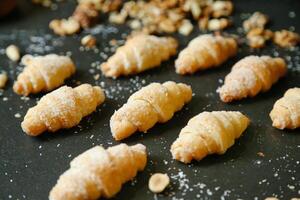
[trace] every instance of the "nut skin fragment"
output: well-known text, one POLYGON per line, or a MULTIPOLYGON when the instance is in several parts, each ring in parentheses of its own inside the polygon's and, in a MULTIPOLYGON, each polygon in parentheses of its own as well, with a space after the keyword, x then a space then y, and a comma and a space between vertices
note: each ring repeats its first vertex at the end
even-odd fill
POLYGON ((9 45, 6 49, 6 54, 9 59, 15 62, 17 62, 20 58, 20 53, 19 48, 15 45, 9 45))
POLYGON ((167 174, 158 173, 154 173, 150 178, 148 184, 148 186, 151 192, 155 193, 159 193, 163 192, 168 185, 169 185, 170 181, 170 179, 167 174))
POLYGON ((2 72, 0 75, 0 89, 4 88, 8 79, 6 72, 2 72))

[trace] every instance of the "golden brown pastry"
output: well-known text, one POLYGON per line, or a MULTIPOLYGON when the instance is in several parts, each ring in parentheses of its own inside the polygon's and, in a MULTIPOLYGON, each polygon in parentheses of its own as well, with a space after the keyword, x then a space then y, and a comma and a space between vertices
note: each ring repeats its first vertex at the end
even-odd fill
POLYGON ((178 57, 175 63, 176 72, 179 74, 192 74, 199 70, 202 70, 218 66, 237 53, 237 43, 233 38, 229 38, 221 36, 214 36, 210 34, 205 34, 197 37, 190 42, 187 47, 180 52, 178 57))
POLYGON ((45 56, 39 56, 35 57, 27 55, 22 58, 22 62, 25 66, 23 72, 19 74, 17 80, 14 84, 13 88, 15 92, 20 95, 24 95, 26 96, 32 93, 37 93, 43 91, 50 91, 62 85, 66 79, 75 73, 75 65, 69 57, 65 56, 61 56, 54 54, 50 54, 45 56))
POLYGON ((299 127, 300 127, 300 88, 294 88, 287 90, 283 97, 281 99, 277 100, 270 114, 270 116, 273 122, 273 126, 279 129, 295 129, 299 127))
POLYGON ((93 147, 78 156, 71 161, 69 169, 61 175, 56 184, 50 192, 49 200, 93 200, 98 199, 101 197, 108 198, 112 197, 121 190, 122 184, 134 178, 138 171, 142 171, 145 167, 147 162, 146 146, 139 144, 132 146, 128 146, 125 144, 120 144, 115 146, 111 147, 106 150, 100 146, 93 147))
POLYGON ((256 96, 260 92, 264 92, 270 89, 273 84, 278 81, 279 78, 283 77, 286 73, 287 69, 285 61, 281 58, 273 58, 269 56, 247 56, 235 64, 232 69, 230 73, 226 76, 224 84, 219 91, 221 100, 224 102, 230 102, 235 100, 239 100, 243 98, 256 96))
POLYGON ((113 136, 116 140, 121 140, 128 137, 137 131, 145 132, 156 124, 157 122, 162 123, 166 122, 172 118, 175 112, 180 110, 184 105, 186 103, 190 101, 192 97, 192 92, 191 87, 185 84, 168 81, 162 84, 158 83, 152 83, 131 95, 126 104, 125 104, 111 116, 110 125, 113 136))
POLYGON ((161 62, 169 59, 172 55, 176 54, 176 50, 178 45, 176 39, 169 37, 160 37, 149 35, 139 34, 127 40, 124 46, 119 47, 114 55, 109 58, 107 62, 106 62, 101 65, 101 69, 105 76, 110 77, 116 78, 122 75, 129 75, 138 73, 160 65, 161 62))
POLYGON ((70 128, 78 124, 81 120, 84 117, 95 111, 97 106, 104 102, 105 97, 104 93, 100 87, 96 86, 92 86, 88 84, 83 84, 75 88, 63 86, 50 93, 49 93, 41 98, 37 105, 29 109, 23 120, 22 124, 22 128, 24 132, 31 136, 36 136, 40 134, 45 131, 55 132, 56 131, 63 128, 70 128))
POLYGON ((179 136, 171 146, 171 151, 173 158, 182 162, 186 163, 190 163, 194 159, 198 161, 210 154, 224 154, 228 148, 229 148, 234 144, 234 140, 240 137, 249 124, 249 119, 240 112, 232 111, 215 111, 211 112, 203 112, 190 119, 186 127, 183 128, 180 133, 179 136))

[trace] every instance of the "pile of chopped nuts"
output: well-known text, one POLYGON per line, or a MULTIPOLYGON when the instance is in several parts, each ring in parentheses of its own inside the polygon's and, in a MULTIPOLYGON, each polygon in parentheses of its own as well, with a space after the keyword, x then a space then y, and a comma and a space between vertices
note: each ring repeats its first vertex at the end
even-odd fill
MULTIPOLYGON (((142 33, 150 34, 165 33, 173 33, 177 32, 186 36, 190 34, 194 28, 194 23, 198 24, 199 29, 203 31, 220 31, 225 29, 233 23, 229 18, 233 11, 233 2, 230 0, 147 0, 132 1, 112 0, 78 0, 78 5, 70 18, 66 19, 55 19, 50 22, 49 27, 57 34, 62 36, 69 35, 79 32, 81 28, 88 28, 94 25, 98 20, 100 12, 109 14, 109 22, 116 24, 127 24, 133 31, 131 36, 142 33)), ((254 12, 248 19, 243 22, 243 28, 246 34, 247 44, 252 48, 263 48, 267 41, 272 41, 281 47, 292 47, 298 44, 300 40, 299 34, 290 31, 284 30, 274 32, 265 28, 269 21, 269 17, 261 12, 254 12)), ((32 0, 38 2, 42 2, 42 0, 32 0)), ((45 0, 46 3, 51 0, 45 0)))
POLYGON ((295 46, 299 43, 300 39, 300 38, 299 34, 289 31, 285 30, 277 31, 274 33, 270 30, 269 29, 265 29, 265 27, 269 21, 269 17, 268 16, 264 14, 259 12, 256 12, 251 15, 251 17, 244 21, 243 24, 244 31, 246 32, 246 36, 248 44, 251 48, 263 48, 265 45, 266 41, 271 40, 273 40, 273 42, 281 47, 287 48, 295 46))
POLYGON ((122 0, 79 0, 79 3, 76 8, 72 15, 72 16, 67 19, 55 19, 50 22, 49 26, 54 32, 55 33, 62 36, 67 35, 71 35, 78 32, 81 28, 86 28, 90 27, 96 23, 97 23, 99 12, 110 12, 115 10, 118 9, 122 2, 122 0))
POLYGON ((231 1, 191 0, 169 0, 165 1, 161 0, 154 0, 150 1, 127 1, 119 12, 112 12, 109 17, 110 23, 124 24, 128 18, 128 25, 134 30, 146 33, 169 33, 178 32, 184 35, 189 35, 193 29, 193 25, 191 20, 187 17, 191 14, 193 19, 197 21, 201 30, 222 30, 226 28, 231 24, 230 20, 226 17, 230 16, 233 10, 233 4, 231 1))

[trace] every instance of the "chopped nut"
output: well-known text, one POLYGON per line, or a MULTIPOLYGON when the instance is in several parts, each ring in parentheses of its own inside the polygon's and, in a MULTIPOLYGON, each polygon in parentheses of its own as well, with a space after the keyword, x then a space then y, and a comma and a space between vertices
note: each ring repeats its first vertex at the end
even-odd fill
POLYGON ((192 1, 190 10, 191 10, 192 15, 194 19, 198 19, 200 17, 201 13, 201 7, 198 2, 194 1, 192 1))
POLYGON ((6 72, 2 72, 0 75, 0 89, 4 88, 6 83, 8 79, 6 72))
POLYGON ((161 192, 169 185, 170 181, 170 180, 167 174, 157 173, 156 173, 152 175, 149 180, 148 186, 150 190, 151 191, 155 193, 159 193, 161 192))
POLYGON ((184 18, 183 13, 182 14, 181 10, 177 9, 171 9, 173 10, 168 10, 168 14, 167 15, 170 20, 174 23, 178 23, 180 21, 184 18))
POLYGON ((259 35, 257 36, 253 36, 249 38, 248 39, 248 45, 252 48, 263 48, 265 45, 265 40, 263 36, 259 36, 259 35))
POLYGON ((269 20, 268 16, 264 14, 259 12, 255 12, 251 17, 243 22, 243 27, 246 32, 250 31, 252 29, 256 28, 260 28, 264 29, 265 25, 267 24, 269 20))
POLYGON ((222 30, 226 28, 231 24, 229 20, 226 18, 222 18, 220 19, 212 19, 208 21, 208 30, 214 31, 218 30, 222 30))
POLYGON ((166 19, 162 21, 159 23, 159 28, 164 32, 168 33, 172 33, 176 31, 176 28, 172 21, 170 19, 166 19))
POLYGON ((76 8, 72 16, 78 23, 79 21, 80 26, 84 28, 87 28, 95 24, 98 18, 98 12, 95 7, 94 4, 90 3, 80 3, 76 8))
POLYGON ((180 26, 178 30, 179 33, 183 35, 188 35, 192 32, 193 28, 193 27, 192 23, 188 20, 183 20, 181 25, 180 26))
POLYGON ((261 157, 265 157, 265 154, 262 152, 258 152, 257 155, 261 157))
POLYGON ((246 37, 247 37, 248 41, 248 45, 253 48, 261 48, 265 46, 265 42, 273 37, 273 32, 269 30, 265 30, 261 28, 252 28, 248 33, 246 37))
POLYGON ((268 29, 266 29, 265 28, 264 33, 263 35, 266 40, 268 40, 272 39, 274 35, 272 31, 268 29))
POLYGON ((204 16, 205 17, 201 17, 198 22, 199 29, 202 30, 207 30, 208 26, 208 24, 209 18, 204 16))
POLYGON ((90 48, 96 46, 96 43, 97 41, 95 37, 91 35, 88 35, 86 36, 81 39, 81 43, 83 46, 90 47, 90 48))
POLYGON ((79 4, 84 4, 93 3, 96 9, 105 13, 112 11, 114 11, 118 9, 122 2, 122 0, 78 0, 79 4))
POLYGON ((276 31, 274 35, 273 42, 281 47, 291 47, 295 46, 300 42, 300 38, 299 34, 298 34, 294 32, 285 30, 280 30, 282 31, 276 31))
POLYGON ((19 48, 15 45, 9 45, 6 49, 6 54, 9 59, 16 62, 17 61, 20 59, 20 53, 19 48))
POLYGON ((255 28, 253 29, 248 32, 246 37, 249 39, 250 38, 254 36, 261 36, 266 40, 270 40, 273 36, 273 32, 271 30, 265 29, 267 30, 260 28, 255 28))
POLYGON ((140 21, 136 19, 134 20, 132 20, 129 25, 130 27, 131 28, 135 30, 136 29, 140 29, 142 26, 140 21))
POLYGON ((215 1, 212 6, 212 10, 213 10, 212 16, 215 18, 218 18, 223 16, 227 16, 231 15, 231 14, 233 10, 233 3, 230 1, 215 1))
POLYGON ((120 13, 114 12, 112 12, 109 16, 109 22, 117 24, 124 24, 128 14, 126 14, 128 13, 124 11, 120 13))
POLYGON ((49 27, 57 34, 62 36, 66 35, 70 35, 75 33, 79 31, 80 30, 80 26, 79 22, 78 22, 71 17, 68 19, 64 19, 58 20, 60 19, 55 19, 50 22, 49 27))

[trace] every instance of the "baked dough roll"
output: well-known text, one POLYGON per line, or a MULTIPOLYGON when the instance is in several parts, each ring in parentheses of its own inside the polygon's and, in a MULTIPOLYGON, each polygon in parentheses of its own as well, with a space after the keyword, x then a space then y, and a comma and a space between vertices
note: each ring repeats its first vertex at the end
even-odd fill
POLYGON ((25 66, 23 72, 18 75, 17 80, 14 84, 13 89, 16 94, 27 96, 32 93, 37 93, 43 91, 47 92, 52 90, 62 85, 66 79, 75 73, 75 65, 69 57, 65 56, 61 56, 54 54, 50 54, 45 56, 40 56, 34 57, 29 55, 22 57, 22 62, 25 66))
POLYGON ((169 59, 172 55, 176 54, 178 44, 174 38, 168 37, 160 37, 149 35, 140 34, 132 38, 128 39, 124 46, 119 47, 114 55, 110 57, 107 61, 101 65, 101 69, 104 75, 108 77, 116 78, 122 75, 129 75, 134 74, 159 66, 161 62, 169 59))
POLYGON ((162 123, 166 122, 172 118, 175 112, 180 110, 184 105, 186 103, 190 101, 192 97, 192 92, 191 87, 185 84, 169 81, 162 84, 158 83, 152 83, 131 95, 126 104, 125 104, 111 116, 110 125, 113 136, 116 140, 121 140, 128 137, 137 131, 145 132, 156 124, 157 122, 162 123))
POLYGON ((287 70, 285 61, 281 58, 273 58, 269 56, 247 56, 241 60, 236 63, 233 67, 231 71, 226 77, 223 85, 219 91, 220 97, 223 102, 230 102, 235 100, 239 100, 243 98, 256 96, 260 92, 264 92, 270 89, 273 84, 286 74, 287 70))
POLYGON ((96 86, 92 86, 88 84, 83 84, 75 88, 63 86, 50 93, 49 93, 41 98, 37 105, 33 107, 28 110, 21 125, 24 132, 31 136, 36 136, 40 134, 45 131, 55 132, 56 131, 63 128, 70 128, 78 124, 81 120, 84 117, 95 111, 97 106, 104 102, 105 98, 104 93, 100 87, 96 86))
POLYGON ((70 168, 60 176, 56 184, 50 192, 49 200, 95 200, 101 197, 107 198, 111 198, 121 190, 122 184, 132 179, 136 176, 138 171, 142 171, 145 167, 147 162, 146 146, 139 144, 132 146, 128 146, 125 144, 120 144, 115 146, 111 147, 106 150, 100 146, 97 146, 90 149, 81 154, 72 160, 70 164, 70 168))
POLYGON ((282 98, 276 101, 272 110, 270 114, 270 116, 273 122, 273 126, 279 129, 283 129, 287 128, 288 129, 295 129, 299 127, 300 127, 300 88, 293 88, 288 90, 287 90, 282 98))
POLYGON ((181 131, 178 138, 174 142, 171 147, 171 151, 173 158, 182 162, 186 163, 190 163, 194 159, 198 161, 210 154, 224 154, 228 148, 230 148, 234 143, 235 139, 239 138, 249 124, 249 119, 240 112, 232 111, 215 111, 211 112, 203 112, 190 119, 187 125, 181 131))
POLYGON ((237 42, 232 38, 225 37, 221 36, 214 36, 210 34, 205 34, 199 36, 195 38, 189 43, 187 47, 180 52, 178 57, 175 63, 176 72, 179 74, 192 74, 199 70, 202 70, 218 66, 237 53, 237 42))

